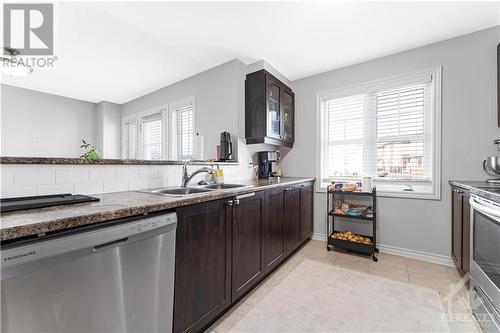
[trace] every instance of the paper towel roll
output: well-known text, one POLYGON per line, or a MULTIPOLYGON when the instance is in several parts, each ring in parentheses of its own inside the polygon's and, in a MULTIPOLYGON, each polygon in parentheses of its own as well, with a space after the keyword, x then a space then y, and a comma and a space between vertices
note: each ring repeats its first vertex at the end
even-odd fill
POLYGON ((200 135, 197 133, 194 138, 193 147, 193 158, 195 159, 204 160, 204 139, 203 135, 200 135))

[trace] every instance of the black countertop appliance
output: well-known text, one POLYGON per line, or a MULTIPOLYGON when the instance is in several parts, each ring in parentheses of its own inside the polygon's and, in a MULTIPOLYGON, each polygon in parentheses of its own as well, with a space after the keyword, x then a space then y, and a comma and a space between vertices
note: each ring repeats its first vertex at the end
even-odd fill
POLYGON ((221 161, 225 161, 232 160, 233 158, 232 144, 231 140, 231 136, 229 132, 222 132, 220 135, 220 159, 221 161))
POLYGON ((280 151, 262 151, 258 153, 259 163, 258 172, 258 176, 260 179, 264 179, 268 178, 275 177, 277 172, 277 165, 279 161, 280 157, 280 151))

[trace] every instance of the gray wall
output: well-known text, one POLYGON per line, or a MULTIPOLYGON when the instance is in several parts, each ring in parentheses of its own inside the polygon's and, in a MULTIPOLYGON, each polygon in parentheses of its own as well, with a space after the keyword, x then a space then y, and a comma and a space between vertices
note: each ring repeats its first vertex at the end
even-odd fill
MULTIPOLYGON (((316 94, 319 92, 438 66, 443 66, 442 85, 442 201, 407 199, 379 198, 379 242, 384 245, 449 257, 451 244, 451 196, 448 181, 452 179, 479 180, 486 178, 482 168, 482 160, 489 155, 495 155, 499 153, 491 142, 500 135, 497 125, 496 84, 496 48, 500 40, 500 26, 356 65, 297 80, 292 83, 296 97, 296 139, 294 147, 283 159, 285 175, 296 176, 315 176, 316 169, 315 142, 315 122, 316 94)), ((324 194, 316 193, 314 232, 324 234, 326 217, 326 198, 324 194)))
MULTIPOLYGON (((244 138, 244 100, 244 80, 246 72, 246 65, 235 59, 176 83, 160 89, 154 92, 138 98, 122 105, 122 115, 128 115, 144 111, 195 95, 196 110, 195 115, 195 131, 204 136, 204 152, 206 158, 216 158, 216 147, 220 140, 220 132, 227 131, 238 138, 244 138)), ((233 139, 235 147, 237 141, 233 139)))
POLYGON ((1 89, 1 155, 8 156, 33 156, 56 157, 78 157, 82 152, 80 148, 82 137, 93 144, 97 141, 97 134, 95 127, 97 116, 96 108, 94 103, 58 96, 2 84, 1 89))
POLYGON ((97 113, 97 137, 96 146, 101 152, 103 158, 112 159, 121 159, 121 126, 122 122, 121 105, 109 102, 103 101, 96 105, 97 113))

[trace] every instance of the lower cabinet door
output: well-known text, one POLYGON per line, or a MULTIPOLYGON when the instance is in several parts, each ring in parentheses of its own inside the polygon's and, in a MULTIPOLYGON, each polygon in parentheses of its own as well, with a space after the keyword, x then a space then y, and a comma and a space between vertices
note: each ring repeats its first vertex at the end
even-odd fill
POLYGON ((266 191, 265 220, 263 224, 263 250, 264 272, 266 273, 282 262, 285 258, 285 245, 284 222, 284 212, 285 192, 283 188, 275 188, 266 191))
POLYGON ((233 200, 232 239, 232 301, 234 301, 255 285, 263 274, 262 247, 261 235, 264 218, 265 192, 262 191, 239 196, 243 198, 233 200))
POLYGON ((300 185, 294 185, 286 188, 285 195, 285 222, 286 254, 288 255, 296 249, 301 244, 300 225, 301 214, 300 213, 300 194, 301 190, 300 185))
POLYGON ((199 331, 226 308, 231 302, 231 208, 227 206, 227 200, 218 200, 205 203, 182 207, 177 210, 178 218, 176 237, 175 290, 174 301, 174 332, 195 332, 199 331))
POLYGON ((464 191, 462 198, 462 269, 464 273, 470 272, 470 234, 471 236, 470 229, 470 206, 469 199, 470 197, 468 192, 464 191))
POLYGON ((306 183, 301 185, 301 195, 300 200, 301 210, 300 217, 301 215, 300 226, 300 233, 301 241, 304 241, 312 236, 313 228, 313 218, 314 196, 314 183, 306 183))
POLYGON ((463 210, 461 190, 457 189, 453 189, 452 194, 452 257, 457 268, 462 269, 462 241, 463 237, 462 230, 462 214, 463 210))

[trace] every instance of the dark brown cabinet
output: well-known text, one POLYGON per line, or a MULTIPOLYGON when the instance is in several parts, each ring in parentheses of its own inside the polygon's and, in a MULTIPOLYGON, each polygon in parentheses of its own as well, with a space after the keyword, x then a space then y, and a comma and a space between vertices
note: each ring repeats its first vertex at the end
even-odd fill
POLYGON ((280 187, 280 188, 271 189, 266 191, 265 217, 265 221, 263 229, 263 250, 264 270, 266 273, 271 270, 284 260, 285 256, 285 231, 284 227, 285 215, 285 193, 284 188, 280 187))
POLYGON ((295 107, 294 94, 292 90, 282 82, 265 70, 261 70, 247 75, 245 83, 245 133, 247 144, 262 143, 266 143, 281 146, 292 147, 294 142, 294 113, 295 107))
POLYGON ((207 328, 218 318, 290 255, 295 250, 312 235, 313 183, 304 183, 286 187, 282 186, 264 191, 258 191, 218 200, 177 208, 178 221, 176 235, 176 247, 174 301, 174 332, 198 332, 207 328))
POLYGON ((264 219, 265 192, 262 191, 243 195, 232 200, 232 300, 234 301, 256 284, 263 274, 262 248, 261 235, 264 219))
POLYGON ((452 187, 452 257, 456 266, 461 272, 465 273, 469 272, 470 258, 470 216, 469 193, 468 191, 457 187, 452 187))
POLYGON ((174 332, 198 332, 219 314, 223 312, 231 302, 231 223, 230 215, 231 209, 226 206, 227 200, 218 200, 200 204, 187 206, 177 209, 178 221, 176 236, 176 249, 174 305, 174 332))
POLYGON ((300 187, 300 237, 302 241, 306 240, 312 236, 313 228, 313 224, 314 194, 314 183, 310 182, 310 183, 301 184, 300 187))
POLYGON ((301 221, 301 210, 300 201, 301 189, 300 185, 293 185, 295 186, 285 187, 285 237, 286 253, 287 255, 291 253, 300 246, 301 242, 301 235, 300 231, 301 221))

